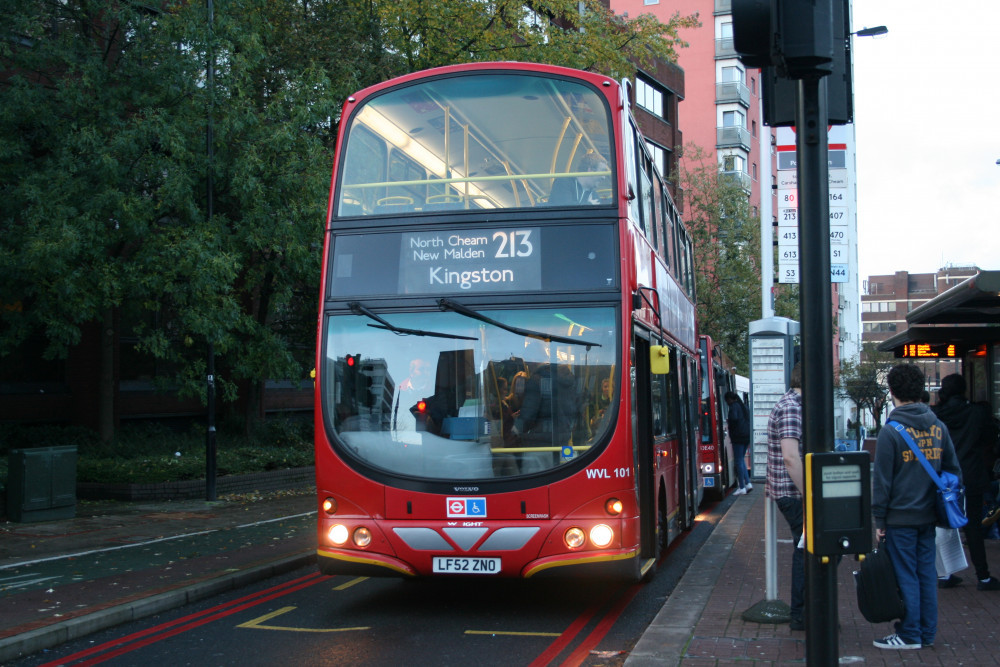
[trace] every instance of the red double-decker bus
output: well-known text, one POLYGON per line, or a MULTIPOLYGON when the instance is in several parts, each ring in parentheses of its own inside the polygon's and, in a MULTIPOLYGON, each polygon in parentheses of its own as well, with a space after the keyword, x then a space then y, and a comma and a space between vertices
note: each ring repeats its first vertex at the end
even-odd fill
POLYGON ((720 348, 716 346, 710 336, 700 335, 699 340, 700 372, 700 431, 699 462, 706 491, 717 498, 723 497, 736 478, 732 447, 728 434, 726 418, 728 413, 724 399, 726 392, 735 390, 735 375, 734 368, 720 348))
POLYGON ((626 88, 602 75, 537 64, 486 63, 439 68, 394 79, 349 96, 340 121, 325 240, 318 339, 316 417, 319 566, 324 573, 419 576, 473 574, 524 578, 552 574, 605 573, 639 579, 652 572, 662 547, 693 523, 703 487, 697 461, 697 355, 690 239, 630 113, 626 88))

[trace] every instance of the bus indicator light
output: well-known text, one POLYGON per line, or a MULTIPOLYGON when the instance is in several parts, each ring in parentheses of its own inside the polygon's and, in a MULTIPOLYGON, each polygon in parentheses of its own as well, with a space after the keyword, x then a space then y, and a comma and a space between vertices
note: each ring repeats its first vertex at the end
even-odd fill
POLYGON ((363 548, 367 546, 371 543, 372 538, 370 530, 364 526, 356 528, 353 535, 353 540, 356 546, 363 548))
POLYGON ((568 529, 564 535, 564 540, 567 546, 573 549, 580 548, 585 542, 586 537, 584 532, 581 528, 573 527, 568 529))

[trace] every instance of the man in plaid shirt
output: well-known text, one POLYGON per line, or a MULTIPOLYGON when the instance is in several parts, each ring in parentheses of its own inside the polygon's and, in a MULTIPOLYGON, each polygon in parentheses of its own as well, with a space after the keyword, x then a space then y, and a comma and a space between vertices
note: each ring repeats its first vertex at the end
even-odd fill
POLYGON ((773 499, 790 527, 793 540, 790 629, 804 631, 804 549, 799 545, 803 530, 803 469, 801 445, 802 433, 801 368, 798 362, 791 371, 790 388, 773 407, 768 420, 768 451, 765 493, 773 499))

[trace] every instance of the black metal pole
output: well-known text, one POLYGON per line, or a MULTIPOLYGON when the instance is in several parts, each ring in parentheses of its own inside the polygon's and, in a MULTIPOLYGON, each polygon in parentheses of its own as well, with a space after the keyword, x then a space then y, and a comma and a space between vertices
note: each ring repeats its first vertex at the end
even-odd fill
MULTIPOLYGON (((208 340, 207 365, 207 421, 206 444, 206 500, 211 501, 216 500, 216 435, 215 412, 215 363, 214 340, 208 340)), ((209 34, 207 77, 207 88, 209 95, 209 110, 206 130, 207 172, 207 218, 210 223, 214 213, 214 184, 213 171, 214 151, 213 122, 214 100, 214 55, 211 42, 213 38, 214 16, 213 0, 207 0, 209 34)))
MULTIPOLYGON (((796 110, 797 171, 800 219, 799 231, 801 342, 803 383, 803 443, 806 454, 833 451, 833 336, 830 260, 829 217, 828 118, 826 98, 826 82, 820 78, 799 79, 796 110)), ((837 592, 836 583, 837 559, 831 559, 827 564, 807 551, 805 555, 806 661, 809 666, 838 665, 837 592)), ((806 496, 813 492, 807 483, 806 496)))

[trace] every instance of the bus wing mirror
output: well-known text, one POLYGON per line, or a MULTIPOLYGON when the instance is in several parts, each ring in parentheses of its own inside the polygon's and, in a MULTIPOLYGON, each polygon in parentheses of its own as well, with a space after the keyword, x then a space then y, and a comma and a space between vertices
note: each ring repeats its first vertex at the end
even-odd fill
POLYGON ((656 345, 650 347, 650 370, 653 375, 662 375, 669 374, 670 370, 669 351, 666 346, 656 345))

